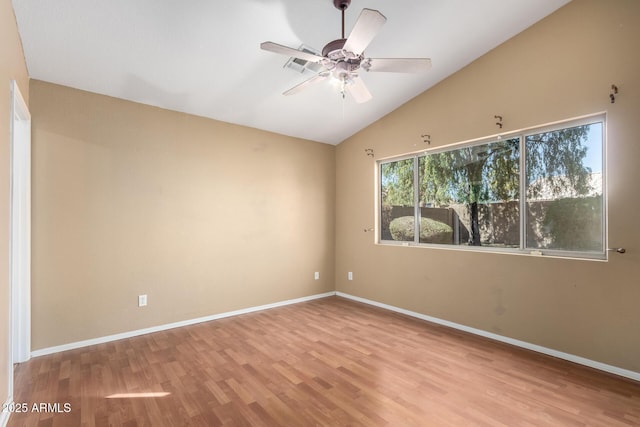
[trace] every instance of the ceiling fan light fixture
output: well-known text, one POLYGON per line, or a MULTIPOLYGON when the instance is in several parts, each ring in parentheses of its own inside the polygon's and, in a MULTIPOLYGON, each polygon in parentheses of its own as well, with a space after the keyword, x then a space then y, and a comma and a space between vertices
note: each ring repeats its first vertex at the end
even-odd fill
POLYGON ((345 81, 350 80, 351 77, 356 75, 353 72, 357 69, 357 65, 349 63, 345 61, 339 61, 336 65, 332 72, 333 77, 341 81, 345 81))

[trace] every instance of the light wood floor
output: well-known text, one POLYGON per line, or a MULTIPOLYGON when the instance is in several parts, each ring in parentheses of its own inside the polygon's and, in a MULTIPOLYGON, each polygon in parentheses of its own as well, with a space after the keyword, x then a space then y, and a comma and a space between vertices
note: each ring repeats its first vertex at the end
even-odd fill
POLYGON ((30 412, 12 414, 8 426, 300 426, 623 426, 640 425, 640 384, 564 361, 336 297, 327 298, 35 358, 16 369, 15 403, 27 403, 30 412), (60 412, 31 412, 33 403, 58 403, 60 412), (109 397, 117 394, 164 392, 167 396, 109 397), (64 414, 64 403, 70 404, 70 412, 64 414))

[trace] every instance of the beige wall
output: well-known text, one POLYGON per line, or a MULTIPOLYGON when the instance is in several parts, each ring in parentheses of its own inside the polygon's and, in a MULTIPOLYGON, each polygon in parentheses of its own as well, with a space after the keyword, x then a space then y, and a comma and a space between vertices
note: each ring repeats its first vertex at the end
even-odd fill
POLYGON ((32 348, 38 349, 331 291, 334 287, 335 147, 165 110, 33 80, 31 84, 31 110, 33 121, 33 189, 32 348), (148 294, 148 307, 137 308, 137 295, 148 294), (320 280, 314 280, 314 271, 320 272, 320 280))
POLYGON ((11 2, 10 0, 0 0, 0 177, 0 324, 0 403, 5 402, 8 396, 8 367, 10 354, 8 349, 9 337, 9 257, 10 237, 9 233, 10 221, 10 130, 11 80, 16 80, 23 96, 28 103, 28 75, 11 2))
POLYGON ((640 3, 636 0, 576 0, 339 145, 337 151, 336 290, 613 365, 640 373, 640 228, 637 221, 640 208, 640 142, 640 49, 640 3), (609 246, 626 246, 626 255, 612 254, 608 262, 560 259, 424 248, 396 247, 374 244, 374 233, 362 232, 375 224, 374 180, 375 160, 365 155, 364 148, 373 148, 378 159, 427 148, 419 135, 430 133, 433 147, 498 133, 493 115, 504 116, 504 132, 603 111, 608 112, 609 246), (610 85, 616 84, 620 91, 615 104, 609 102, 610 85), (354 271, 354 281, 347 281, 347 271, 354 271))

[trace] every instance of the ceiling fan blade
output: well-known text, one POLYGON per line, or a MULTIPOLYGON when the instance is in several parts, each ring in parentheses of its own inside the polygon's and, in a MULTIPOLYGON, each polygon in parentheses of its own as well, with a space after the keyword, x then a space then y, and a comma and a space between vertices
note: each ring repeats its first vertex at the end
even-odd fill
POLYGON ((293 87, 284 92, 283 95, 291 95, 295 94, 312 85, 320 82, 328 78, 329 74, 327 73, 319 73, 312 77, 293 87))
POLYGON ((427 71, 431 68, 431 60, 428 58, 370 58, 365 60, 361 66, 367 71, 376 72, 387 72, 410 73, 417 73, 427 71))
POLYGON ((372 99, 372 96, 365 84, 359 76, 354 76, 351 80, 350 84, 346 85, 345 89, 354 98, 357 103, 363 103, 368 101, 372 99))
POLYGON ((378 11, 376 10, 364 8, 362 11, 344 45, 344 50, 360 55, 364 51, 387 20, 387 18, 378 11))
POLYGON ((275 43, 271 42, 264 42, 259 46, 264 50, 293 57, 312 62, 319 62, 323 60, 323 57, 305 52, 299 50, 275 43))

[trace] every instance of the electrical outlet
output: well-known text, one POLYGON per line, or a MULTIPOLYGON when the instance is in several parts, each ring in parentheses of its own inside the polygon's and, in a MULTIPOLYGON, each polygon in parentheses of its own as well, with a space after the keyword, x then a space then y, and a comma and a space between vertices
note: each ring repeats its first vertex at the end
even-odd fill
POLYGON ((353 280, 353 272, 348 272, 348 280, 351 280, 349 281, 353 280))
POLYGON ((138 306, 140 307, 147 306, 147 295, 145 294, 143 295, 139 295, 138 298, 138 306))
POLYGON ((320 276, 320 273, 319 272, 315 272, 314 275, 315 280, 319 280, 320 276))

